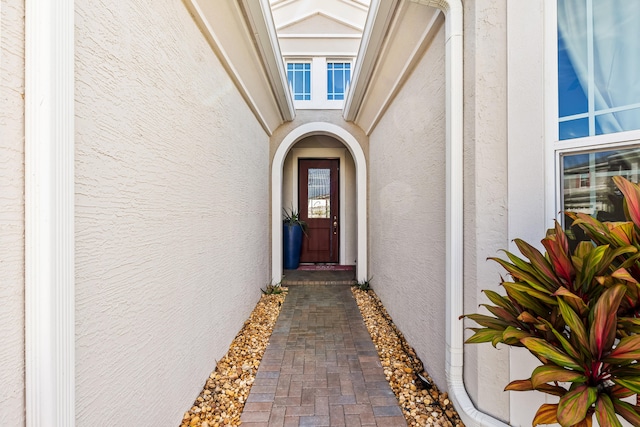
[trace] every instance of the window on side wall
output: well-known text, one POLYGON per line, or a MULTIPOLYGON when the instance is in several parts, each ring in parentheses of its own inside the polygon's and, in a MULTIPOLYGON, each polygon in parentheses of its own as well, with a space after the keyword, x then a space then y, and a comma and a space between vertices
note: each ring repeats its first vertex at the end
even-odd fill
POLYGON ((640 70, 640 1, 618 0, 557 0, 557 64, 558 98, 557 135, 553 150, 560 177, 559 209, 587 213, 603 221, 624 221, 621 195, 611 180, 614 175, 621 175, 637 183, 640 177, 640 70))
POLYGON ((327 100, 344 100, 346 90, 350 82, 351 70, 351 64, 347 62, 327 62, 327 100))
POLYGON ((311 100, 311 64, 307 62, 291 62, 287 64, 287 78, 295 101, 296 100, 311 100))

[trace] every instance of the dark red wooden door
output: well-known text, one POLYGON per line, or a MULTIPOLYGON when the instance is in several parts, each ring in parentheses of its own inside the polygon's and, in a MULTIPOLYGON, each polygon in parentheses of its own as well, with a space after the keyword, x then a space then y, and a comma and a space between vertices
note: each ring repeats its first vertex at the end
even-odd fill
POLYGON ((333 263, 339 261, 339 226, 340 222, 339 213, 339 159, 299 159, 299 210, 301 219, 308 223, 307 235, 303 237, 302 251, 300 261, 310 263, 333 263))

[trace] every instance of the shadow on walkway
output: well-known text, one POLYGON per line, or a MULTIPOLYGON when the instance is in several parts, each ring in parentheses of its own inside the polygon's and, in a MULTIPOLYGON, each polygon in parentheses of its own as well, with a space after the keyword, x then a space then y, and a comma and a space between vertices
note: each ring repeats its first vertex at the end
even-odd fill
POLYGON ((407 426, 395 396, 386 380, 377 352, 363 321, 349 286, 319 286, 294 286, 290 288, 261 363, 242 414, 242 425, 247 427, 322 426, 407 426))

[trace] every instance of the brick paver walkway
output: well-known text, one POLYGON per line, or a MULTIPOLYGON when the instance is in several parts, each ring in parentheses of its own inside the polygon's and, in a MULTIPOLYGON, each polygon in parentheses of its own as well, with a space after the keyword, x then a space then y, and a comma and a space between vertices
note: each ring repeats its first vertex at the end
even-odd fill
POLYGON ((241 424, 246 427, 322 426, 407 426, 395 396, 385 378, 377 352, 367 331, 349 286, 315 286, 291 286, 274 329, 243 411, 241 424))

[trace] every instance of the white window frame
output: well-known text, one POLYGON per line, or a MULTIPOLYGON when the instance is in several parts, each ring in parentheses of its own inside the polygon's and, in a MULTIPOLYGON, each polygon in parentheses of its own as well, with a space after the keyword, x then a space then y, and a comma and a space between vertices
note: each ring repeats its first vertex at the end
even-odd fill
POLYGON ((325 97, 328 102, 337 101, 342 103, 347 96, 353 71, 353 61, 348 58, 335 58, 327 58, 325 64, 325 78, 327 81, 325 84, 325 97), (335 63, 346 64, 350 64, 349 70, 350 74, 349 78, 349 82, 345 85, 344 92, 344 96, 343 100, 329 100, 328 83, 328 77, 327 77, 329 69, 328 68, 329 64, 337 64, 335 63))
POLYGON ((548 190, 546 194, 546 202, 547 224, 552 224, 553 220, 563 221, 561 210, 563 206, 562 193, 562 184, 563 180, 561 162, 561 155, 566 154, 571 154, 597 150, 613 150, 633 146, 640 146, 640 130, 636 130, 583 137, 564 140, 559 139, 558 77, 557 42, 557 0, 545 2, 545 27, 545 80, 545 108, 546 114, 545 133, 546 137, 545 158, 546 180, 545 185, 548 190))
POLYGON ((292 98, 294 101, 294 106, 297 103, 311 103, 314 99, 316 93, 314 89, 314 64, 311 58, 287 58, 285 62, 285 69, 287 73, 287 83, 288 83, 292 98), (310 100, 295 100, 295 93, 293 88, 288 78, 288 68, 289 64, 309 64, 310 70, 309 69, 310 79, 310 100))
MULTIPOLYGON (((285 64, 296 63, 311 63, 311 100, 293 100, 295 109, 335 109, 339 110, 343 108, 344 100, 327 100, 327 66, 328 62, 351 63, 351 71, 353 74, 354 61, 353 57, 334 55, 327 53, 323 53, 316 56, 310 57, 296 56, 285 57, 285 64)), ((347 93, 345 91, 345 99, 347 93)))

